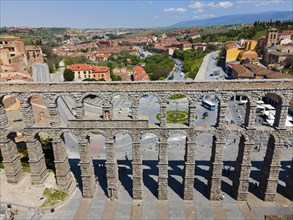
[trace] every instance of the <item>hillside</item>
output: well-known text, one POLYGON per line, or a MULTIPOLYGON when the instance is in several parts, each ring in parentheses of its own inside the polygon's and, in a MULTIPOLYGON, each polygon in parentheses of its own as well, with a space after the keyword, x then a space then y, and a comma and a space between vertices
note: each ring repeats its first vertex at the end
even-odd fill
POLYGON ((222 25, 239 24, 252 23, 256 21, 267 21, 274 20, 272 21, 279 20, 281 21, 286 20, 293 20, 293 15, 292 11, 268 11, 270 12, 255 13, 245 14, 241 14, 229 15, 199 20, 192 20, 178 23, 171 26, 173 28, 187 27, 196 26, 211 26, 222 25))

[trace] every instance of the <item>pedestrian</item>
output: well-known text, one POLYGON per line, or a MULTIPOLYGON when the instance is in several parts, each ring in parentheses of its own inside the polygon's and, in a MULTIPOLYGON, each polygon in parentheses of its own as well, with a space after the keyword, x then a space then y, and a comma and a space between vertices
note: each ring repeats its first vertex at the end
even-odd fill
POLYGON ((235 137, 233 143, 236 143, 236 140, 235 137))

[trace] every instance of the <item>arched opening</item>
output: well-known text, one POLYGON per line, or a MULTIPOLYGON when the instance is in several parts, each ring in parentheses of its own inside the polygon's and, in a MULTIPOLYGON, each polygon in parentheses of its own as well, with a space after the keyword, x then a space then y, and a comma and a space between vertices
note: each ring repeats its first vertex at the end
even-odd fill
MULTIPOLYGON (((177 93, 170 96, 169 97, 167 104, 167 123, 171 123, 188 124, 188 112, 189 102, 185 94, 177 93)), ((156 117, 159 119, 160 119, 160 115, 159 113, 156 117)))
POLYGON ((262 179, 261 171, 263 166, 263 160, 265 156, 267 150, 269 138, 269 134, 265 133, 257 133, 253 141, 254 141, 254 146, 252 150, 251 163, 251 171, 249 177, 249 192, 256 197, 259 198, 261 197, 259 191, 259 186, 262 179))
POLYGON ((63 140, 66 147, 66 151, 68 156, 69 165, 72 172, 80 190, 82 190, 82 183, 80 166, 79 161, 80 163, 80 153, 78 143, 78 139, 76 135, 71 132, 64 132, 63 135, 63 140))
POLYGON ((244 125, 248 126, 249 122, 249 117, 252 117, 249 115, 249 111, 250 101, 247 96, 234 94, 236 95, 232 96, 228 102, 228 108, 227 115, 226 117, 229 124, 234 124, 240 126, 244 125))
POLYGON ((25 126, 23 114, 21 111, 21 106, 18 98, 12 95, 7 95, 3 97, 2 96, 1 102, 4 106, 8 122, 12 128, 17 129, 22 128, 25 126))
POLYGON ((100 98, 94 95, 89 95, 85 97, 83 101, 84 105, 85 115, 85 119, 89 119, 98 120, 102 119, 102 112, 103 100, 100 98))
POLYGON ((39 132, 37 138, 38 136, 38 139, 41 144, 45 159, 46 166, 49 172, 55 172, 55 168, 53 147, 52 143, 53 139, 50 134, 49 134, 45 132, 39 132))
POLYGON ((261 105, 263 107, 261 112, 259 112, 259 117, 261 117, 262 118, 261 123, 262 125, 269 126, 274 126, 280 120, 282 104, 282 100, 280 96, 276 94, 272 93, 269 93, 262 97, 261 98, 260 102, 259 100, 259 105, 261 105))
POLYGON ((112 100, 113 110, 113 119, 115 120, 119 119, 118 120, 124 119, 125 120, 130 119, 131 113, 131 101, 127 98, 120 95, 115 95, 112 100))
POLYGON ((74 119, 76 116, 76 104, 74 100, 74 99, 69 96, 59 96, 57 100, 58 110, 60 114, 61 122, 67 124, 69 119, 74 119))
POLYGON ((155 124, 159 124, 160 122, 156 117, 160 111, 160 106, 158 98, 153 95, 148 95, 146 94, 141 97, 139 101, 139 117, 142 119, 146 119, 150 122, 149 123, 155 124))
POLYGON ((195 190, 194 195, 195 193, 195 197, 204 195, 204 196, 208 198, 208 180, 210 177, 210 172, 209 174, 212 147, 213 143, 213 134, 209 133, 204 133, 199 135, 196 139, 197 147, 196 146, 195 157, 195 179, 194 184, 195 190), (198 195, 201 194, 203 195, 198 195))
POLYGON ((50 119, 50 115, 48 110, 47 105, 42 97, 38 96, 32 96, 29 101, 32 107, 33 115, 35 123, 35 124, 40 125, 49 125, 51 121, 50 119))
POLYGON ((119 187, 120 191, 120 196, 124 198, 130 197, 131 200, 132 196, 133 181, 132 174, 132 138, 129 134, 125 133, 119 133, 115 135, 114 140, 114 145, 116 153, 116 156, 118 168, 118 174, 121 186, 119 187))
POLYGON ((284 144, 284 146, 282 146, 280 157, 280 163, 281 167, 280 168, 280 172, 278 177, 278 181, 277 192, 281 195, 287 198, 288 198, 288 194, 286 188, 286 183, 289 177, 290 173, 290 169, 292 169, 292 154, 293 140, 293 136, 291 135, 287 135, 289 136, 285 137, 284 144))
POLYGON ((197 119, 196 121, 196 125, 200 126, 203 125, 207 125, 211 126, 212 125, 216 125, 218 117, 219 100, 215 95, 209 94, 204 94, 197 100, 196 111, 197 119))
POLYGON ((96 130, 91 130, 89 133, 89 139, 90 151, 93 161, 94 170, 96 181, 98 184, 98 193, 100 189, 100 191, 104 192, 102 196, 106 199, 107 197, 107 192, 106 171, 106 159, 105 142, 105 138, 101 132, 96 130))
POLYGON ((286 119, 285 126, 293 126, 293 99, 292 97, 289 103, 288 115, 286 119))
POLYGON ((173 134, 169 136, 168 141, 168 185, 171 190, 168 190, 168 194, 173 198, 176 197, 183 198, 183 188, 184 164, 184 160, 186 152, 186 136, 182 134, 173 134))
MULTIPOLYGON (((143 170, 143 183, 144 188, 143 193, 144 197, 148 198, 155 203, 156 203, 158 194, 158 165, 159 143, 160 145, 158 136, 152 133, 144 133, 141 137, 140 143, 141 145, 141 151, 143 170)), ((158 218, 154 215, 153 218, 150 217, 150 219, 158 218)))
POLYGON ((240 141, 240 136, 238 132, 234 132, 224 137, 224 143, 222 160, 223 160, 222 176, 221 181, 221 190, 224 194, 225 199, 234 199, 235 197, 235 193, 233 189, 233 184, 234 178, 238 178, 236 173, 235 172, 235 167, 237 158, 239 155, 239 160, 241 160, 243 152, 243 151, 247 152, 248 150, 249 149, 244 149, 245 140, 243 136, 241 140, 240 141))

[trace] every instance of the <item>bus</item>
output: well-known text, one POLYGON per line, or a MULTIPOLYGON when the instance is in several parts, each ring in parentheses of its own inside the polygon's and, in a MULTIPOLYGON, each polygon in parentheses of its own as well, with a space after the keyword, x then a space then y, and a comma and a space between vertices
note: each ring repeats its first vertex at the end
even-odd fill
POLYGON ((206 100, 202 100, 202 106, 203 106, 208 109, 208 110, 213 111, 216 109, 216 104, 210 101, 206 100))

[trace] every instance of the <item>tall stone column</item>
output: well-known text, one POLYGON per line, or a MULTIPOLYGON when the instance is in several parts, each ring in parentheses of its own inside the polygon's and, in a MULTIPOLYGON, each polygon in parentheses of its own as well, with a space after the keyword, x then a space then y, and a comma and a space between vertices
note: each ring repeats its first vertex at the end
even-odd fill
POLYGON ((107 183, 108 197, 112 199, 118 199, 119 192, 118 177, 118 166, 116 156, 116 152, 114 146, 114 142, 113 138, 109 137, 105 137, 105 141, 106 159, 106 169, 107 183))
POLYGON ((288 176, 286 183, 286 187, 285 188, 288 196, 290 200, 293 200, 293 189, 292 191, 293 187, 293 159, 292 157, 291 165, 288 176))
POLYGON ((209 174, 209 178, 207 187, 209 191, 209 199, 212 200, 219 200, 221 192, 221 181, 222 173, 223 161, 222 163, 223 148, 225 144, 223 138, 219 139, 221 140, 216 140, 216 138, 214 135, 213 140, 210 167, 209 174))
POLYGON ((26 101, 21 101, 21 111, 23 115, 24 121, 26 127, 30 127, 35 124, 35 121, 33 112, 32 107, 30 103, 26 101))
POLYGON ((48 172, 46 167, 45 158, 42 148, 41 143, 35 138, 28 138, 26 141, 29 158, 29 163, 31 171, 31 172, 32 185, 39 185, 43 184, 48 175, 48 172))
POLYGON ((76 105, 76 118, 79 119, 83 119, 85 115, 85 111, 84 104, 81 102, 77 102, 76 105))
POLYGON ((159 150, 159 157, 158 166, 159 170, 158 185, 158 199, 161 200, 168 200, 168 157, 167 150, 168 146, 167 139, 167 135, 168 134, 164 133, 168 131, 162 131, 162 134, 160 135, 159 150))
POLYGON ((190 100, 189 106, 189 110, 188 119, 189 127, 195 128, 193 127, 195 127, 196 120, 195 116, 196 118, 196 101, 192 100, 191 102, 190 100))
POLYGON ((103 105, 102 108, 103 119, 106 120, 112 120, 113 118, 113 105, 111 103, 107 103, 103 105))
POLYGON ((132 144, 132 161, 133 179, 133 199, 137 200, 141 200, 143 197, 143 188, 142 169, 142 161, 141 150, 140 137, 137 133, 136 135, 133 135, 132 144))
POLYGON ((132 119, 134 120, 138 120, 139 118, 138 109, 139 111, 139 103, 137 102, 133 102, 131 107, 132 115, 132 119))
POLYGON ((48 109, 51 119, 51 125, 54 127, 56 127, 60 125, 61 121, 61 120, 58 109, 58 105, 55 103, 51 103, 48 105, 48 109))
POLYGON ((261 172, 262 174, 262 178, 260 182, 259 189, 261 196, 262 197, 264 201, 275 201, 276 191, 278 182, 278 178, 280 169, 280 165, 281 147, 282 147, 281 143, 275 141, 273 137, 274 136, 270 136, 267 147, 266 154, 264 158, 263 164, 261 172))
POLYGON ((80 168, 81 172, 83 197, 88 198, 92 198, 94 195, 96 189, 96 185, 94 171, 93 163, 89 148, 89 144, 87 138, 81 135, 79 136, 78 137, 78 142, 80 153, 80 168))
POLYGON ((184 188, 183 199, 186 200, 193 200, 194 184, 195 163, 195 156, 196 144, 194 136, 193 138, 192 136, 191 140, 187 140, 185 154, 184 174, 183 183, 184 188))
POLYGON ((8 125, 8 121, 5 109, 3 104, 1 102, 0 105, 0 128, 3 128, 7 126, 8 125))
POLYGON ((245 126, 249 129, 255 128, 256 112, 257 105, 253 101, 249 101, 251 102, 247 103, 245 119, 245 126))
POLYGON ((24 176, 23 173, 23 169, 21 163, 20 157, 18 153, 16 144, 15 144, 12 140, 8 139, 0 142, 0 148, 2 155, 4 168, 8 184, 9 183, 17 184, 22 178, 24 176))
POLYGON ((236 160, 235 169, 235 176, 233 180, 233 186, 235 197, 238 201, 247 201, 248 190, 249 186, 249 178, 251 166, 251 156, 254 143, 249 141, 245 141, 245 137, 241 136, 239 145, 238 156, 236 160))
POLYGON ((167 126, 167 104, 162 102, 160 106, 160 116, 161 120, 160 125, 163 129, 164 128, 167 126))
POLYGON ((227 103, 220 103, 218 106, 217 124, 218 128, 220 126, 225 125, 226 121, 225 119, 227 115, 227 110, 228 108, 227 103))
POLYGON ((56 172, 56 175, 55 175, 57 183, 58 188, 63 191, 68 192, 71 184, 72 184, 72 177, 70 173, 71 172, 65 145, 63 143, 62 139, 58 139, 60 140, 53 140, 52 143, 54 155, 54 160, 56 172))
POLYGON ((275 117, 274 126, 279 128, 281 129, 285 129, 285 125, 287 116, 288 115, 289 105, 278 105, 277 110, 276 108, 276 113, 275 117))

